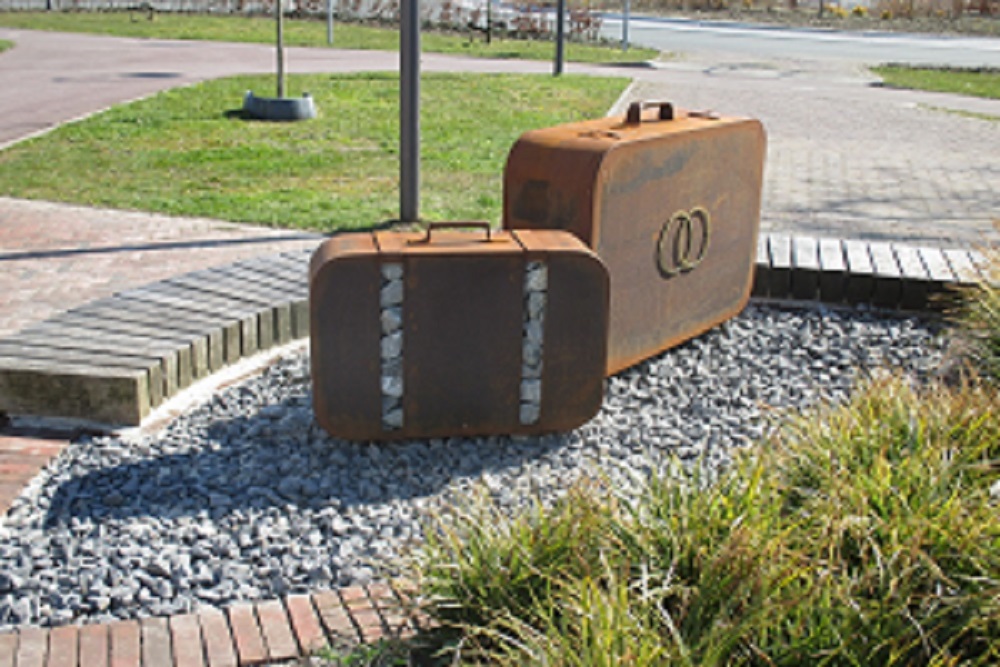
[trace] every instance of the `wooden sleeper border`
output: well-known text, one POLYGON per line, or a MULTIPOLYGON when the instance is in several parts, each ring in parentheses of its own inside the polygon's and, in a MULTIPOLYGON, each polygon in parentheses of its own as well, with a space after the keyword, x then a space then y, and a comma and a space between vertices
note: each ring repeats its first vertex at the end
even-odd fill
MULTIPOLYGON (((82 305, 0 340, 0 413, 65 418, 115 426, 140 424, 156 407, 196 381, 255 353, 308 336, 309 326, 307 271, 310 252, 302 251, 250 259, 225 266, 189 273, 82 305)), ((753 294, 756 298, 921 311, 936 307, 938 297, 954 287, 986 280, 985 258, 978 252, 954 249, 943 250, 897 243, 792 236, 774 233, 759 237, 753 294)))
POLYGON ((242 359, 308 335, 308 289, 305 278, 309 252, 295 252, 194 272, 90 302, 34 325, 0 341, 0 413, 65 418, 114 425, 138 425, 156 407, 196 381, 242 359))

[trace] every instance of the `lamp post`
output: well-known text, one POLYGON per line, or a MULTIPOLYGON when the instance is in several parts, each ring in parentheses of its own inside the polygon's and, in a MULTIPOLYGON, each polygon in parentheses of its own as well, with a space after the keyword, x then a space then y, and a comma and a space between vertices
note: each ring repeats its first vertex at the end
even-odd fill
POLYGON ((284 57, 283 25, 283 13, 282 0, 275 0, 276 24, 276 58, 277 80, 277 98, 284 98, 286 87, 286 77, 284 57))

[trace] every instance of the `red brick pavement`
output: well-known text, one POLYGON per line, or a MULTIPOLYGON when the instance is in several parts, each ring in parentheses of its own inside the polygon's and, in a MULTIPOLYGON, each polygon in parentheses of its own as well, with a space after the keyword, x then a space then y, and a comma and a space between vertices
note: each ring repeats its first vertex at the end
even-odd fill
POLYGON ((24 430, 0 429, 0 515, 5 513, 30 480, 53 458, 59 454, 69 442, 65 434, 35 430, 24 430))
POLYGON ((52 628, 26 627, 0 635, 0 667, 237 667, 287 662, 313 653, 326 646, 343 649, 377 638, 410 638, 427 625, 403 591, 385 584, 373 584, 255 603, 242 603, 225 610, 206 608, 195 614, 79 626, 52 628))
POLYGON ((255 256, 314 247, 320 242, 316 235, 203 219, 181 218, 0 198, 0 337, 78 305, 124 290, 187 272, 220 265, 255 256))

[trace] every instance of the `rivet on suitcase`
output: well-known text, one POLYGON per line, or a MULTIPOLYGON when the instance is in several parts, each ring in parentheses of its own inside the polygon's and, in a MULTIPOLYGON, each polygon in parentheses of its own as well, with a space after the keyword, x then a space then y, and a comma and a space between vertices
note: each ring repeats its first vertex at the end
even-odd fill
POLYGON ((447 229, 467 222, 433 226, 425 233, 383 232, 339 235, 323 243, 312 258, 310 275, 311 359, 316 420, 331 434, 356 441, 500 434, 531 434, 572 429, 590 419, 601 407, 606 356, 608 303, 608 274, 596 255, 569 233, 558 231, 491 232, 485 222, 478 234, 447 229))
POLYGON ((746 305, 752 285, 759 221, 766 135, 759 121, 678 110, 665 103, 635 104, 626 116, 567 124, 524 133, 511 150, 505 170, 503 226, 508 229, 562 229, 570 231, 592 248, 607 266, 612 284, 607 371, 610 375, 701 333, 738 313, 746 305))

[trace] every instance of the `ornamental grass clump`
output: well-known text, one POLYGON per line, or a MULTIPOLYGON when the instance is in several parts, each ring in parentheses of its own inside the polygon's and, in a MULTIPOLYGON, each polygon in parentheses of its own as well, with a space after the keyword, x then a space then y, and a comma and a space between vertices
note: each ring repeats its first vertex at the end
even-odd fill
POLYGON ((452 655, 463 661, 508 665, 983 665, 1000 663, 1000 408, 996 389, 984 384, 913 387, 902 377, 890 377, 862 385, 851 402, 793 419, 711 481, 680 472, 650 481, 636 501, 617 498, 605 485, 589 484, 571 491, 561 503, 510 519, 498 514, 485 499, 434 532, 422 557, 420 582, 452 655))
POLYGON ((959 326, 963 352, 974 365, 981 376, 996 385, 1000 385, 1000 250, 994 250, 990 256, 987 271, 987 280, 964 291, 962 295, 962 305, 957 314, 956 320, 959 326))
POLYGON ((603 570, 602 555, 608 535, 609 508, 591 487, 581 486, 570 490, 564 501, 549 509, 537 503, 518 517, 508 518, 491 505, 486 494, 479 495, 465 510, 459 510, 428 531, 425 550, 419 556, 421 591, 429 599, 435 620, 441 625, 441 636, 462 641, 466 656, 482 657, 513 639, 502 628, 509 624, 525 629, 548 621, 558 621, 558 587, 560 580, 576 581, 599 577, 603 570))
POLYGON ((782 663, 795 665, 795 659, 838 665, 985 665, 1000 662, 1000 505, 996 493, 1000 478, 1000 401, 994 388, 969 384, 956 388, 934 386, 915 389, 899 378, 872 383, 847 405, 793 421, 759 457, 774 479, 789 550, 807 563, 812 577, 804 603, 792 610, 770 654, 790 657, 782 663))

